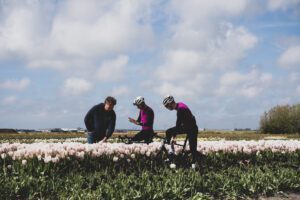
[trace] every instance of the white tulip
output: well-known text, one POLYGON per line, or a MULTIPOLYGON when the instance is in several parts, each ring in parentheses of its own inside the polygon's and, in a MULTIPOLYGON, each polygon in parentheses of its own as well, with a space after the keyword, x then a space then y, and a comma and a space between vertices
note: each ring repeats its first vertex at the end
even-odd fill
POLYGON ((135 159, 135 154, 131 154, 131 158, 134 159, 135 159))
POLYGON ((27 165, 27 160, 22 160, 22 165, 27 165))
POLYGON ((172 163, 171 162, 170 167, 171 169, 175 169, 176 168, 176 164, 172 163))
POLYGON ((4 159, 8 156, 4 153, 2 153, 1 156, 2 159, 4 159))
POLYGON ((116 156, 114 156, 113 159, 114 162, 116 162, 120 159, 116 156))

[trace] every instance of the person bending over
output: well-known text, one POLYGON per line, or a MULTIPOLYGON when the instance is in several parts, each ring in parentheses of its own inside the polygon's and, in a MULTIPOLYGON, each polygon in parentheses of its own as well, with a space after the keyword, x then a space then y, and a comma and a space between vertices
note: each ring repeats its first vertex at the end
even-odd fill
POLYGON ((111 137, 111 136, 115 129, 116 119, 116 115, 113 109, 117 102, 115 98, 110 96, 108 96, 105 100, 104 102, 94 106, 89 110, 84 119, 85 124, 88 132, 87 140, 89 144, 95 143, 98 142, 106 142, 109 137, 111 137))
POLYGON ((175 110, 177 111, 177 115, 176 126, 168 129, 166 131, 166 142, 173 145, 176 141, 176 135, 181 134, 187 134, 190 150, 192 154, 193 159, 193 163, 195 163, 198 154, 197 149, 197 140, 198 128, 195 117, 194 116, 191 111, 186 104, 185 104, 181 102, 176 103, 173 96, 169 95, 163 99, 163 105, 169 110, 175 110))

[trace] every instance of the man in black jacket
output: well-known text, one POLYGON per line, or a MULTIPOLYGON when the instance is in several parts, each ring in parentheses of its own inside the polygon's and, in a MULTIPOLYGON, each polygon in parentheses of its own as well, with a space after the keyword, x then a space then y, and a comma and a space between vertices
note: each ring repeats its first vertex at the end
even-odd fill
POLYGON ((114 97, 108 96, 105 100, 105 102, 100 104, 96 105, 89 110, 84 119, 85 124, 88 131, 88 137, 87 139, 89 144, 95 143, 98 142, 106 142, 109 137, 111 137, 111 136, 115 129, 116 117, 116 115, 113 109, 116 104, 116 100, 114 97))

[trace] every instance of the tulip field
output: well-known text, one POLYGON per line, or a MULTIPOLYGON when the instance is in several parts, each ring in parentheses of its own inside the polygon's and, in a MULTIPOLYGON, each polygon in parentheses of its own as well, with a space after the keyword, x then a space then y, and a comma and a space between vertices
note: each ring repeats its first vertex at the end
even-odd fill
MULTIPOLYGON (((28 143, 16 141, 12 142, 2 141, 0 145, 0 164, 1 168, 0 177, 0 199, 235 199, 256 198, 262 196, 271 196, 280 193, 292 192, 296 194, 300 192, 300 140, 293 139, 283 140, 253 140, 247 141, 243 140, 235 141, 222 140, 214 141, 198 141, 199 160, 195 165, 191 165, 191 155, 182 151, 182 147, 175 146, 176 158, 171 162, 165 162, 167 156, 161 149, 162 143, 157 141, 149 144, 126 144, 118 142, 112 142, 100 144, 86 144, 84 138, 46 141, 38 140, 28 143)), ((166 144, 167 149, 171 148, 166 144)))

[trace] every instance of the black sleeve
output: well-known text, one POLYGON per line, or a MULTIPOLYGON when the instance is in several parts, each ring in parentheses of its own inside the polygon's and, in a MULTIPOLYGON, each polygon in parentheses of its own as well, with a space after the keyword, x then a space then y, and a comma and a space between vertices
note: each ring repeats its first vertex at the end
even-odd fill
POLYGON ((140 123, 141 123, 141 110, 139 113, 138 119, 136 121, 140 123))
POLYGON ((177 113, 176 127, 179 131, 182 127, 182 121, 183 111, 182 110, 178 110, 177 113))
POLYGON ((106 133, 107 140, 112 135, 115 129, 116 119, 116 115, 114 111, 112 114, 112 118, 109 123, 106 133))
POLYGON ((84 119, 85 125, 87 129, 89 132, 94 131, 95 131, 94 122, 94 116, 96 108, 96 106, 95 106, 91 108, 86 115, 84 119))
POLYGON ((151 126, 153 123, 154 118, 154 114, 153 110, 149 109, 148 111, 147 109, 146 117, 147 115, 146 122, 141 124, 143 126, 151 126))

